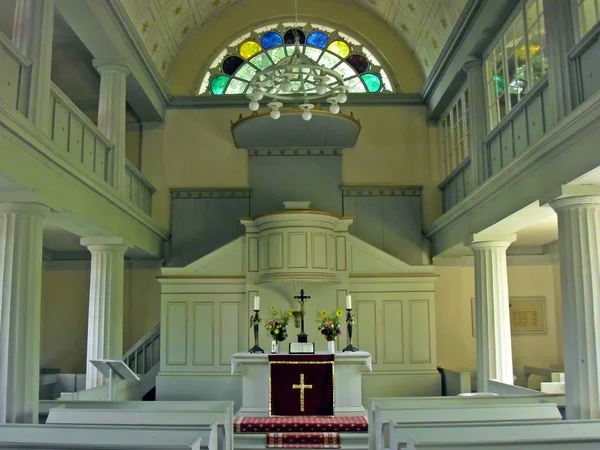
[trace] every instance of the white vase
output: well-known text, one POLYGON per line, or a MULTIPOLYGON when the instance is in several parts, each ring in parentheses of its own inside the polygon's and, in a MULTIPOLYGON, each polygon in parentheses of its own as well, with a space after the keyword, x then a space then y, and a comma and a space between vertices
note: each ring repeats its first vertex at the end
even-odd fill
POLYGON ((331 354, 334 354, 335 352, 335 341, 333 340, 331 341, 327 341, 327 352, 331 354))
POLYGON ((279 354, 280 352, 280 342, 274 339, 272 339, 271 349, 271 353, 274 354, 279 354))

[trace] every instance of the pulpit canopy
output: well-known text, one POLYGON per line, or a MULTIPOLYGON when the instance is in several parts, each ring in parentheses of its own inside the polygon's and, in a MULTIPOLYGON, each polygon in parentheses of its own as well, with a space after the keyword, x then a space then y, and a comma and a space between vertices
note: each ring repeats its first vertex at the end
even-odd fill
POLYGON ((236 147, 250 150, 257 149, 333 149, 354 148, 361 129, 359 121, 351 115, 337 114, 332 114, 327 111, 317 109, 312 111, 312 119, 308 121, 302 120, 302 111, 298 109, 281 110, 279 120, 273 120, 268 113, 254 113, 247 117, 241 117, 231 125, 232 136, 236 147))

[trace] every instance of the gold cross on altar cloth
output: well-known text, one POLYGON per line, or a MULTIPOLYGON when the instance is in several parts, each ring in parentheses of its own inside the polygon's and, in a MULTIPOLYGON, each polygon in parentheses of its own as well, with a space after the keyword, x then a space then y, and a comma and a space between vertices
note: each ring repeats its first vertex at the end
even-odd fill
POLYGON ((313 388, 312 384, 305 384, 304 382, 305 378, 305 374, 300 374, 300 384, 294 384, 292 385, 292 389, 299 389, 300 391, 300 411, 303 412, 305 411, 305 389, 311 389, 313 388))

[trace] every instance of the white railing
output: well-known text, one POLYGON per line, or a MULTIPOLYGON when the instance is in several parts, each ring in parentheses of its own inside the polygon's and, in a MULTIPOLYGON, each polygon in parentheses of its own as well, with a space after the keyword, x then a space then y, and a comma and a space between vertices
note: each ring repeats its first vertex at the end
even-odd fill
POLYGON ((148 180, 139 172, 137 168, 127 161, 126 166, 126 190, 129 200, 149 215, 152 213, 152 198, 153 194, 156 190, 148 180))
POLYGON ((71 157, 73 161, 83 166, 88 172, 111 185, 110 155, 113 145, 101 132, 53 82, 51 88, 51 137, 60 149, 71 157))
POLYGON ((157 326, 138 341, 123 357, 124 362, 128 365, 133 372, 139 375, 143 375, 150 371, 159 362, 160 354, 160 323, 157 326))
POLYGON ((26 74, 32 63, 30 59, 19 51, 7 36, 0 32, 0 99, 13 108, 24 114, 26 110, 25 94, 28 90, 27 86, 23 86, 26 74))

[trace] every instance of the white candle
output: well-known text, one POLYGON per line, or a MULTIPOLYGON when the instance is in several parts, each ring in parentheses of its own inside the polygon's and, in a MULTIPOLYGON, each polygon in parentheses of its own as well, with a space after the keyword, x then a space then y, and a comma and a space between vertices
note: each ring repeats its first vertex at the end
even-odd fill
POLYGON ((352 309, 352 304, 351 295, 346 295, 346 309, 348 310, 352 309))
POLYGON ((259 296, 255 296, 254 299, 254 309, 255 311, 260 310, 260 298, 259 296))

